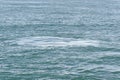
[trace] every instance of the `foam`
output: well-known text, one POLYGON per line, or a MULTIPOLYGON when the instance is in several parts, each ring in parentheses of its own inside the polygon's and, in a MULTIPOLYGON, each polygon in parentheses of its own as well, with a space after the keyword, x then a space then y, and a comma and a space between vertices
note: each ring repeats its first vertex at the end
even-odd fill
POLYGON ((16 41, 16 42, 18 45, 31 46, 47 47, 72 47, 83 46, 81 47, 92 46, 97 47, 99 44, 99 42, 94 40, 85 40, 70 38, 66 38, 54 37, 46 36, 42 36, 40 37, 31 37, 21 38, 16 41))

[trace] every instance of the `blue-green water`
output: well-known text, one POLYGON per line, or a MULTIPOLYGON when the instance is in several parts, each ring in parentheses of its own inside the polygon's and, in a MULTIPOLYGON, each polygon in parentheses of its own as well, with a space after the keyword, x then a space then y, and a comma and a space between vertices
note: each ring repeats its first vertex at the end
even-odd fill
POLYGON ((0 0, 0 80, 120 80, 120 0, 0 0))

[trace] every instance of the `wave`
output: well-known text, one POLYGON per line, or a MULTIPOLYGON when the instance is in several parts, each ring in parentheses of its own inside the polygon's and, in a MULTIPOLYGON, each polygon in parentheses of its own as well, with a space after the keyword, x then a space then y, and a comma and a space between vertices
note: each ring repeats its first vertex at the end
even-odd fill
POLYGON ((45 47, 76 47, 83 46, 81 47, 91 46, 95 47, 99 46, 99 41, 93 40, 84 40, 80 39, 68 38, 54 37, 46 36, 43 36, 39 37, 29 37, 21 38, 17 40, 16 41, 17 44, 19 45, 30 46, 45 47))

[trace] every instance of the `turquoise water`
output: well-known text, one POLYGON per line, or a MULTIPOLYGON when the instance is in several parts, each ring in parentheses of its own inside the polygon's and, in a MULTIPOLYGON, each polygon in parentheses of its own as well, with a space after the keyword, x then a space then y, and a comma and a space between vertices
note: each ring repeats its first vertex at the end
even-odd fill
POLYGON ((120 80, 120 0, 0 0, 0 80, 120 80))

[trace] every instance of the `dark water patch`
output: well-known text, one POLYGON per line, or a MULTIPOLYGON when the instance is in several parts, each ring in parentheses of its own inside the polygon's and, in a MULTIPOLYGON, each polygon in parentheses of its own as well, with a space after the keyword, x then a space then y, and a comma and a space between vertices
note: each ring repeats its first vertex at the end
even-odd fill
POLYGON ((115 71, 111 73, 116 74, 120 75, 120 71, 115 71))
POLYGON ((71 79, 72 80, 101 80, 101 78, 96 77, 92 76, 94 77, 90 76, 83 76, 79 77, 71 79))

